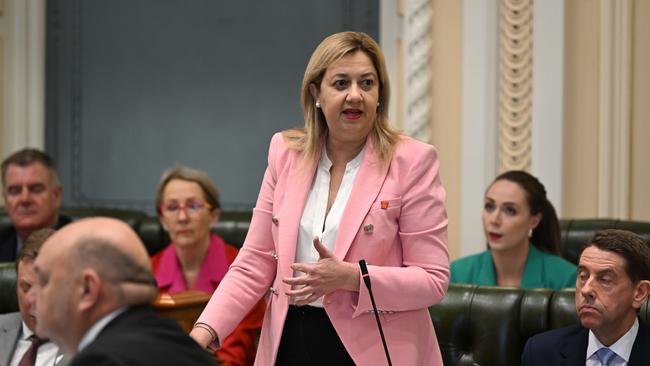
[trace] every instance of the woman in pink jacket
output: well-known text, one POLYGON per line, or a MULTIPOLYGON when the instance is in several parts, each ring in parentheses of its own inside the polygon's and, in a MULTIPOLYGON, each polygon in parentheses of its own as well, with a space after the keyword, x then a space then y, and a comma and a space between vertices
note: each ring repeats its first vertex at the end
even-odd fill
POLYGON ((442 365, 441 355, 427 307, 443 299, 449 282, 449 261, 447 249, 447 218, 444 205, 445 193, 440 183, 436 151, 433 147, 397 133, 388 124, 389 86, 384 59, 376 42, 365 33, 343 32, 328 36, 312 54, 303 79, 301 97, 306 127, 287 130, 274 136, 270 144, 267 168, 244 246, 190 334, 201 346, 215 345, 232 331, 241 319, 262 296, 267 304, 255 365, 374 365, 386 362, 368 290, 364 285, 358 262, 363 259, 368 263, 368 271, 391 359, 395 365, 442 365))

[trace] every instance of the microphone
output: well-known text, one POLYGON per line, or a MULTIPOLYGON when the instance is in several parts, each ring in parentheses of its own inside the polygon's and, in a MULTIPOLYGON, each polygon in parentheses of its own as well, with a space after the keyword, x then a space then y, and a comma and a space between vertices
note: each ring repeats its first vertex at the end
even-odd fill
POLYGON ((378 315, 378 311, 375 302, 372 290, 371 289, 371 283, 366 262, 363 258, 358 262, 361 270, 363 280, 365 285, 368 290, 375 317, 381 338, 383 346, 389 366, 392 366, 392 364, 387 345, 380 320, 378 315))

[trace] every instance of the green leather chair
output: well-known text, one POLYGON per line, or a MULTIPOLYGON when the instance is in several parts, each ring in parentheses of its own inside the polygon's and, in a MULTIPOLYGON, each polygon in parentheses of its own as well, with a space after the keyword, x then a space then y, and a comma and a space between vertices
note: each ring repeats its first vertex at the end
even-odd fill
POLYGON ((109 217, 119 219, 123 221, 137 231, 141 221, 147 217, 147 214, 143 212, 135 210, 94 207, 65 207, 60 210, 61 214, 69 217, 74 221, 83 218, 98 216, 109 217))
MULTIPOLYGON (((240 248, 243 244, 247 234, 252 214, 251 212, 222 212, 220 219, 217 223, 211 230, 219 235, 228 243, 240 248)), ((160 224, 158 217, 149 216, 143 219, 140 223, 137 232, 151 256, 161 250, 170 243, 170 237, 160 224)))
POLYGON ((0 314, 18 311, 18 305, 16 291, 16 272, 15 263, 11 262, 7 263, 0 263, 0 314))
POLYGON ((560 245, 562 258, 563 257, 576 265, 583 246, 597 231, 605 229, 619 229, 631 231, 639 235, 650 245, 650 222, 631 221, 610 219, 565 219, 560 221, 561 231, 561 241, 560 245))
MULTIPOLYGON (((515 288, 491 287, 468 285, 451 285, 443 301, 429 308, 443 357, 444 365, 449 366, 497 365, 502 366, 519 365, 523 348, 528 338, 540 332, 578 323, 574 300, 575 290, 571 289, 556 291, 545 289, 526 290, 515 288)), ((641 319, 647 321, 650 315, 647 301, 639 313, 641 319)))

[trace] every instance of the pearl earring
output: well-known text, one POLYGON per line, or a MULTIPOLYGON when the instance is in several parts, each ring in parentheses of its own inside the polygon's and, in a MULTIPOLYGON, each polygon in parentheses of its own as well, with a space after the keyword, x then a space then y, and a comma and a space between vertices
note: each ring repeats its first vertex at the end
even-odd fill
POLYGON ((528 236, 530 238, 532 237, 533 233, 533 229, 531 229, 533 228, 529 229, 528 236))
POLYGON ((317 102, 315 104, 316 108, 320 108, 321 106, 319 101, 315 101, 317 102))

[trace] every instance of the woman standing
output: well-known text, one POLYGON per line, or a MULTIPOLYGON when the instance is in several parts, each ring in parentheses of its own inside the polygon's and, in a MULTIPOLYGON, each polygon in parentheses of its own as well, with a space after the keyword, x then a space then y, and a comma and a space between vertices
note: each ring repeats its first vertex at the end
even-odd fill
POLYGON ((305 122, 304 128, 290 129, 274 136, 270 144, 268 164, 246 241, 238 257, 197 322, 191 334, 203 347, 228 335, 238 321, 259 298, 266 295, 267 307, 255 365, 374 365, 385 360, 368 292, 362 281, 358 261, 365 258, 393 364, 399 365, 442 365, 440 352, 428 310, 429 306, 442 300, 448 285, 447 218, 444 205, 445 193, 440 183, 436 150, 431 146, 398 134, 388 126, 389 87, 384 60, 377 43, 364 33, 344 32, 328 36, 314 51, 305 72, 301 93, 305 122))

